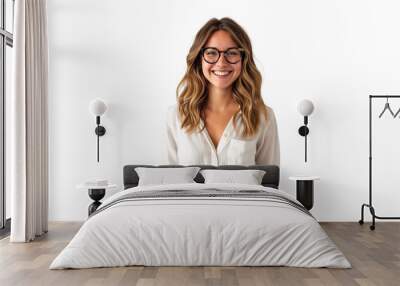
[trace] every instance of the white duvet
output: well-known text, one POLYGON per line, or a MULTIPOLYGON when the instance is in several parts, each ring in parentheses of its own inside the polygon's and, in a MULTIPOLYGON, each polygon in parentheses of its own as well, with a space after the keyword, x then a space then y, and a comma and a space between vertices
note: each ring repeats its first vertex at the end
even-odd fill
MULTIPOLYGON (((156 266, 282 266, 350 268, 350 264, 313 217, 290 205, 259 199, 211 198, 156 198, 145 200, 121 202, 104 209, 87 220, 72 240, 50 265, 50 269, 104 267, 135 265, 156 266)), ((261 186, 230 184, 194 184, 188 184, 136 187, 119 192, 103 202, 102 206, 132 192, 175 190, 203 190, 207 188, 217 188, 221 190, 260 190, 274 192, 295 201, 291 196, 281 191, 261 186)))

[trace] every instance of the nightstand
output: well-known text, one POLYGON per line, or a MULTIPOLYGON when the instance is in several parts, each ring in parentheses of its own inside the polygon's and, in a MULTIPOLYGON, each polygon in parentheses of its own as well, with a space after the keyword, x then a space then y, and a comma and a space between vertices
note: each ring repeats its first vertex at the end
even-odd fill
POLYGON ((303 205, 307 210, 311 210, 313 206, 314 202, 314 182, 315 180, 319 180, 320 178, 316 176, 292 176, 288 179, 296 181, 296 199, 303 204, 303 205))
POLYGON ((93 203, 89 205, 88 210, 88 216, 90 216, 101 204, 100 200, 104 197, 107 189, 111 189, 116 188, 116 184, 109 184, 105 186, 99 186, 82 184, 77 186, 78 189, 87 189, 89 197, 94 201, 93 203))

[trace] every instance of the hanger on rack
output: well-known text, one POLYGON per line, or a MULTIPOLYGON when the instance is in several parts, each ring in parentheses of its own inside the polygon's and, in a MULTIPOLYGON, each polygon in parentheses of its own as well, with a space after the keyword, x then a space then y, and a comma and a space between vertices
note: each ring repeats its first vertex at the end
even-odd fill
POLYGON ((395 113, 394 117, 395 119, 400 112, 400 107, 399 110, 395 113))
POLYGON ((396 117, 400 110, 399 108, 399 110, 396 114, 395 116, 394 113, 391 108, 388 100, 388 97, 386 97, 387 101, 385 104, 384 108, 380 115, 379 116, 380 119, 386 111, 386 110, 390 110, 389 111, 393 117, 396 117))

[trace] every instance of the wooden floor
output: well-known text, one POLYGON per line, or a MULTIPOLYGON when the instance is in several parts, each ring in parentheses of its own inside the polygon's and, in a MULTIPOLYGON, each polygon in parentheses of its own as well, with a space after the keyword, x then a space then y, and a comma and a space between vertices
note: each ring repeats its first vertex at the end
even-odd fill
POLYGON ((321 224, 352 264, 353 268, 348 270, 338 269, 314 269, 279 267, 129 267, 76 270, 48 270, 49 265, 54 258, 59 253, 80 227, 81 223, 51 223, 49 233, 43 237, 31 243, 23 244, 10 244, 7 238, 0 241, 0 286, 35 285, 52 285, 57 286, 66 285, 70 286, 81 285, 135 285, 139 286, 158 285, 176 286, 183 285, 253 285, 257 286, 266 285, 378 285, 388 286, 393 285, 400 286, 400 222, 378 222, 376 231, 370 231, 367 225, 360 226, 356 223, 325 223, 321 224))

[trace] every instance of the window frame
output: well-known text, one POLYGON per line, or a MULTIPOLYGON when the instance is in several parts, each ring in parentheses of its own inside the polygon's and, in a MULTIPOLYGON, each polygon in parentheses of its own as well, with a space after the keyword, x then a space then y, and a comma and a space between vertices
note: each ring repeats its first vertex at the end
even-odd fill
MULTIPOLYGON (((5 113, 6 81, 6 52, 7 46, 13 48, 13 33, 6 30, 6 24, 7 16, 6 5, 6 0, 0 0, 1 10, 0 33, 0 57, 1 61, 0 70, 0 236, 5 233, 9 232, 10 226, 10 219, 6 219, 6 201, 5 178, 5 113)), ((15 0, 11 0, 13 7, 12 11, 13 15, 10 16, 14 18, 15 12, 14 14, 15 0)))

